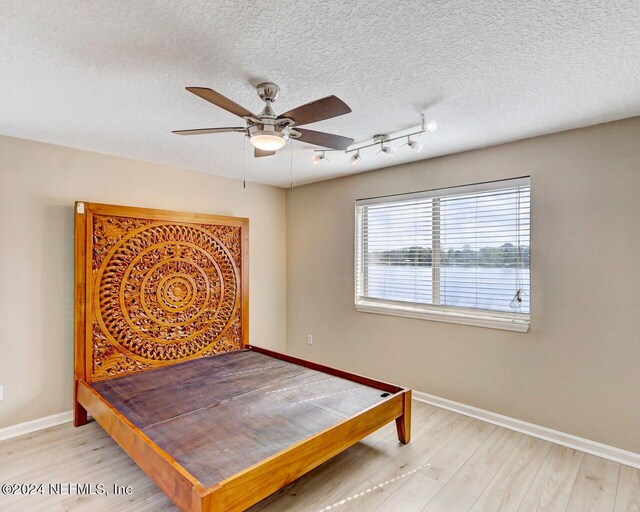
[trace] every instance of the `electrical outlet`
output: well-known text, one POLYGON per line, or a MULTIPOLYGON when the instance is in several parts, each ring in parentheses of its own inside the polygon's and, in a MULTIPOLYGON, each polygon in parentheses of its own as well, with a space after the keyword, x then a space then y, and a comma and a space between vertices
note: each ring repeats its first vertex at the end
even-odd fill
POLYGON ((313 343, 313 338, 311 334, 307 335, 307 343, 308 345, 312 345, 313 343))

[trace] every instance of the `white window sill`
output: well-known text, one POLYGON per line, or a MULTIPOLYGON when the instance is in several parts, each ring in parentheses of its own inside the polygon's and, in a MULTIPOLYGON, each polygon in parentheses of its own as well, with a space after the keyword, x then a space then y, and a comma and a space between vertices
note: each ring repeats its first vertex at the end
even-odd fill
POLYGON ((414 318, 426 320, 474 326, 525 333, 529 330, 530 322, 528 319, 516 318, 506 316, 502 317, 480 312, 474 313, 455 311, 431 309, 409 306, 404 306, 392 304, 383 304, 372 302, 359 302, 355 304, 356 310, 362 312, 414 318))

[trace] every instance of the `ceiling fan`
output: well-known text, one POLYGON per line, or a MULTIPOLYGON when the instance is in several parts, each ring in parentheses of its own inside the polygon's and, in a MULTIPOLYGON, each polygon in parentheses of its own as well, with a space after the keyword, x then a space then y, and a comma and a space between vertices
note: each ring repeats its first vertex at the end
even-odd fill
POLYGON ((186 90, 244 119, 246 123, 246 127, 230 127, 181 130, 171 132, 180 135, 194 135, 232 132, 245 133, 254 147, 254 157, 262 157, 274 155, 278 149, 282 148, 290 138, 322 147, 340 150, 346 150, 355 140, 351 138, 302 128, 298 127, 350 113, 351 109, 339 98, 332 95, 300 106, 280 115, 274 113, 272 106, 279 94, 279 87, 270 81, 257 85, 258 96, 267 104, 258 116, 212 89, 200 87, 186 87, 186 90))

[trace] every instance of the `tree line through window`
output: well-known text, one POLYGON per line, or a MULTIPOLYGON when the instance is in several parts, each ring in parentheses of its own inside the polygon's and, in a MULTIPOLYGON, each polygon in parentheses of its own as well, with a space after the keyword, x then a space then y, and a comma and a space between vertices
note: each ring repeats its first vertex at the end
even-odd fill
MULTIPOLYGON (((509 241, 498 247, 483 247, 477 250, 465 243, 462 249, 449 248, 448 251, 440 251, 440 266, 464 266, 497 267, 514 268, 521 264, 524 268, 528 268, 530 264, 528 246, 516 246, 509 241)), ((373 252, 369 254, 370 264, 399 265, 422 266, 433 266, 433 250, 429 247, 415 246, 392 250, 373 252)))

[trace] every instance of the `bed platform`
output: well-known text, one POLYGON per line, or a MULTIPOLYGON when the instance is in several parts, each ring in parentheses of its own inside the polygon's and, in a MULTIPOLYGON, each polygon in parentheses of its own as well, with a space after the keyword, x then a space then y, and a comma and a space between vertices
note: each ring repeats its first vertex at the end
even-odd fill
POLYGON ((402 444, 410 441, 411 390, 271 351, 248 344, 248 221, 242 219, 76 202, 76 303, 75 426, 86 424, 88 412, 100 424, 181 510, 197 512, 243 511, 394 419, 402 444))

